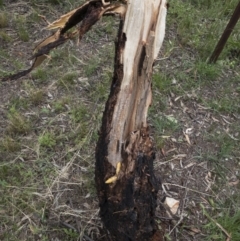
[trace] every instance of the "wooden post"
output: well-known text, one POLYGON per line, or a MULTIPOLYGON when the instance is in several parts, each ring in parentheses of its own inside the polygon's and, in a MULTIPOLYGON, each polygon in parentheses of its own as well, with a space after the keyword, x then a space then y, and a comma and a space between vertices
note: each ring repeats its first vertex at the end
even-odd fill
POLYGON ((240 0, 228 24, 218 43, 209 60, 209 63, 214 63, 216 62, 224 47, 235 26, 238 21, 240 17, 240 0))
POLYGON ((147 122, 148 109, 151 104, 152 98, 151 81, 153 64, 157 56, 163 41, 165 31, 166 7, 166 0, 129 0, 127 3, 127 9, 125 19, 121 19, 116 47, 114 73, 110 95, 107 102, 103 116, 102 125, 96 149, 96 160, 95 179, 100 205, 100 215, 113 240, 122 241, 126 241, 163 240, 163 234, 159 231, 155 221, 155 212, 158 188, 160 185, 155 178, 153 168, 153 163, 155 155, 153 141, 149 133, 149 128, 147 122))

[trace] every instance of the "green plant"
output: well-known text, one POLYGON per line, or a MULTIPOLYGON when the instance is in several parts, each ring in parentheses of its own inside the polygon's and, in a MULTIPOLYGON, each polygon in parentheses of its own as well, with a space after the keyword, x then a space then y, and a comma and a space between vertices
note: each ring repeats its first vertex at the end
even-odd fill
POLYGON ((41 18, 38 11, 32 10, 34 11, 30 14, 29 18, 29 22, 30 21, 34 23, 39 23, 41 20, 41 18))
POLYGON ((75 230, 69 229, 64 228, 63 230, 66 235, 67 235, 68 239, 66 240, 72 241, 77 240, 79 236, 79 232, 78 234, 75 230))
POLYGON ((65 97, 61 99, 60 99, 55 102, 54 101, 54 106, 53 104, 55 112, 60 113, 58 112, 62 112, 65 108, 66 110, 66 105, 68 105, 70 101, 70 98, 69 97, 65 97))
POLYGON ((155 73, 153 76, 153 84, 154 88, 156 88, 162 93, 168 93, 171 88, 172 84, 172 80, 169 79, 165 74, 159 73, 155 73))
POLYGON ((54 147, 56 144, 56 139, 54 135, 50 132, 47 132, 45 133, 38 138, 38 143, 39 141, 40 146, 50 148, 54 147))
POLYGON ((203 226, 207 233, 206 240, 213 241, 211 240, 218 241, 225 241, 226 239, 226 235, 230 236, 232 241, 238 241, 240 238, 240 213, 239 209, 236 213, 232 214, 231 214, 229 209, 220 211, 217 216, 218 217, 214 218, 207 212, 203 206, 202 205, 204 215, 208 218, 209 222, 203 226))
POLYGON ((207 102, 206 103, 211 109, 217 112, 222 113, 230 113, 228 114, 235 113, 240 113, 240 107, 238 103, 234 98, 229 98, 228 94, 226 95, 225 93, 225 96, 220 98, 214 98, 207 102))
POLYGON ((60 112, 64 110, 64 104, 62 102, 58 101, 54 104, 54 108, 56 112, 60 112))
POLYGON ((94 74, 98 67, 99 67, 100 61, 97 57, 97 56, 95 57, 90 59, 89 63, 85 66, 84 71, 86 76, 89 77, 94 74))
MULTIPOLYGON (((190 46, 194 49, 198 51, 199 55, 205 60, 208 58, 214 47, 217 41, 221 35, 234 9, 237 5, 237 0, 221 2, 220 0, 216 1, 187 1, 185 2, 176 0, 172 0, 170 3, 172 7, 169 10, 169 16, 168 20, 171 25, 176 23, 179 36, 179 39, 184 46, 190 46)), ((235 33, 230 37, 229 41, 236 37, 237 33, 235 33)), ((221 57, 226 56, 226 48, 221 56, 221 57)))
POLYGON ((82 104, 79 104, 79 106, 74 107, 70 112, 71 119, 76 123, 81 123, 87 120, 88 119, 87 117, 89 116, 89 112, 86 106, 82 104))
POLYGON ((203 82, 207 83, 212 80, 216 80, 218 76, 219 78, 220 73, 220 69, 218 65, 216 63, 215 65, 206 63, 205 61, 199 61, 195 63, 195 68, 199 77, 200 81, 203 82))
POLYGON ((44 82, 48 79, 48 75, 47 71, 41 68, 36 69, 38 70, 32 72, 32 76, 34 79, 38 79, 42 82, 44 82))
POLYGON ((35 91, 31 92, 29 96, 30 100, 33 104, 33 105, 37 105, 41 103, 43 101, 44 97, 44 92, 41 90, 37 90, 39 91, 35 91))
POLYGON ((50 3, 55 5, 60 4, 64 2, 63 0, 49 0, 50 3))
POLYGON ((40 113, 47 114, 51 113, 50 112, 50 110, 48 108, 44 107, 42 109, 41 107, 40 113))
POLYGON ((159 135, 170 135, 176 131, 179 127, 178 121, 172 116, 163 116, 156 118, 156 116, 153 120, 153 124, 156 130, 159 135))
POLYGON ((5 31, 0 31, 0 39, 1 39, 6 42, 11 42, 12 41, 12 37, 8 35, 5 31))
POLYGON ((64 75, 59 81, 59 85, 67 88, 68 89, 72 87, 74 87, 74 86, 76 83, 77 78, 79 74, 80 73, 74 72, 69 72, 65 74, 64 75))
POLYGON ((2 147, 3 150, 7 152, 15 152, 20 150, 20 142, 19 144, 18 140, 16 140, 13 138, 9 136, 6 136, 1 140, 0 147, 2 147))
POLYGON ((30 39, 26 26, 25 28, 26 22, 26 18, 22 16, 20 16, 15 19, 17 20, 15 20, 18 31, 18 35, 20 39, 21 40, 25 42, 29 41, 29 37, 30 39))
POLYGON ((114 22, 115 22, 113 18, 111 17, 104 17, 104 21, 103 30, 105 30, 106 33, 110 35, 116 35, 116 28, 114 28, 114 22))
POLYGON ((29 104, 27 98, 24 98, 20 96, 13 96, 10 101, 10 113, 14 113, 17 111, 21 112, 20 111, 27 108, 29 104))
MULTIPOLYGON (((8 23, 8 21, 7 14, 3 12, 0 12, 0 28, 4 28, 7 27, 8 23)), ((0 7, 2 5, 0 1, 0 7)))
POLYGON ((8 116, 9 122, 7 129, 7 132, 12 135, 19 134, 25 134, 29 132, 31 128, 31 126, 29 120, 27 120, 25 116, 24 116, 18 112, 14 110, 10 111, 10 112, 8 116))
POLYGON ((156 134, 155 135, 154 139, 156 144, 155 144, 157 149, 160 150, 164 147, 165 143, 165 139, 160 136, 156 134))

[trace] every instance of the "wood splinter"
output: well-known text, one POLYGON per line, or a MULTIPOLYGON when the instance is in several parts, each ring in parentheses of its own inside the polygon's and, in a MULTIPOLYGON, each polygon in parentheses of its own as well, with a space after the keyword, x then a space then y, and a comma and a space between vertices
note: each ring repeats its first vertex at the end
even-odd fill
POLYGON ((121 162, 118 162, 117 165, 116 170, 116 174, 105 181, 106 184, 110 184, 116 182, 118 178, 119 173, 121 168, 121 162))

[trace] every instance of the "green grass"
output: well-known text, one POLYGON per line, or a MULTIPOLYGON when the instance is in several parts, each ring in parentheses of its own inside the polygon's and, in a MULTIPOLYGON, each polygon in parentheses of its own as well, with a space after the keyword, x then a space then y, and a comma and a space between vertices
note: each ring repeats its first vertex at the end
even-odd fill
MULTIPOLYGON (((97 204, 87 206, 96 196, 94 180, 94 147, 98 137, 98 132, 101 120, 101 116, 112 75, 112 59, 110 62, 108 57, 112 57, 113 44, 107 46, 105 51, 99 55, 86 67, 82 62, 87 62, 86 59, 75 61, 81 58, 76 51, 76 46, 68 45, 64 48, 53 51, 43 66, 35 70, 29 75, 29 79, 24 79, 20 84, 21 92, 11 93, 11 97, 6 104, 5 135, 0 137, 0 160, 1 188, 0 209, 2 215, 2 208, 6 206, 4 213, 0 219, 0 224, 10 228, 1 235, 0 240, 49 240, 53 237, 54 233, 65 240, 74 240, 86 233, 95 240, 97 229, 89 222, 89 218, 94 217, 98 207, 97 204), (50 214, 60 218, 60 214, 57 210, 60 206, 65 207, 67 202, 72 202, 72 196, 78 196, 79 204, 72 206, 63 216, 70 218, 76 216, 81 216, 81 233, 75 231, 68 227, 52 226, 47 223, 49 218, 45 214, 48 209, 52 210, 50 214), (52 199, 58 191, 63 192, 59 197, 54 197, 57 206, 53 206, 52 199), (103 71, 100 65, 101 61, 106 64, 103 71), (87 78, 86 84, 77 80, 87 78), (98 75, 98 80, 91 78, 94 74, 98 75), (93 232, 88 233, 88 229, 94 227, 93 232), (79 213, 79 209, 84 210, 83 214, 79 213), (24 236, 27 231, 28 237, 24 236), (84 215, 87 210, 88 215, 84 215)), ((34 13, 41 12, 41 9, 36 9, 27 17, 17 18, 13 21, 17 36, 22 42, 27 41, 33 31, 29 29, 30 23, 37 25, 36 29, 42 29, 42 23, 34 13), (23 24, 23 28, 15 21, 18 20, 23 24)), ((113 31, 110 27, 112 23, 108 18, 107 22, 102 22, 101 29, 110 35, 113 31)), ((12 63, 16 69, 24 68, 24 64, 16 57, 12 63)), ((1 60, 9 60, 11 53, 1 49, 1 60)), ((99 38, 105 34, 98 32, 94 37, 99 38)), ((37 8, 34 4, 39 3, 32 0, 34 8, 37 8)), ((43 37, 40 33, 38 40, 43 37)), ((63 1, 58 5, 63 6, 63 1)), ((5 68, 0 65, 0 70, 5 68)), ((33 45, 27 47, 32 49, 33 45)), ((45 13, 50 9, 46 8, 45 13)))
POLYGON ((5 136, 1 141, 0 145, 0 149, 1 149, 6 152, 11 153, 11 152, 15 152, 19 151, 21 147, 19 141, 9 136, 5 136))
MULTIPOLYGON (((238 1, 236 0, 221 2, 223 1, 189 1, 185 2, 181 1, 173 0, 170 2, 171 6, 169 10, 170 16, 169 20, 171 24, 176 24, 179 37, 181 43, 185 46, 189 46, 197 50, 202 59, 207 59, 216 44, 217 41, 220 37, 234 9, 237 5, 238 1)), ((230 38, 222 56, 223 58, 227 56, 228 52, 231 48, 238 48, 238 42, 234 40, 238 35, 237 31, 239 24, 238 24, 235 29, 233 34, 230 38)))
POLYGON ((8 116, 9 122, 8 126, 7 127, 7 133, 14 136, 16 134, 26 134, 30 131, 31 127, 31 125, 27 118, 18 112, 14 110, 15 111, 11 111, 8 116))
POLYGON ((28 31, 26 27, 27 21, 25 17, 21 16, 20 16, 16 18, 15 22, 17 27, 18 33, 19 38, 21 41, 28 42, 30 38, 29 35, 28 31))
POLYGON ((64 87, 68 90, 70 88, 74 88, 75 84, 77 83, 78 73, 76 72, 71 72, 67 73, 60 79, 58 83, 60 87, 61 86, 64 87))
POLYGON ((162 117, 154 118, 153 123, 157 133, 163 135, 167 136, 170 135, 179 128, 179 125, 177 120, 172 116, 160 116, 162 117))
POLYGON ((0 31, 0 39, 1 39, 5 42, 11 42, 12 40, 12 38, 4 31, 0 31))
POLYGON ((76 123, 80 123, 88 118, 89 114, 89 113, 86 106, 82 104, 82 106, 80 103, 79 105, 73 108, 70 113, 71 119, 76 123))
POLYGON ((203 60, 199 60, 199 61, 195 63, 195 68, 196 74, 197 74, 200 81, 205 83, 209 81, 213 81, 217 79, 220 76, 221 72, 220 72, 221 70, 218 64, 212 65, 202 61, 203 60))
POLYGON ((46 70, 41 68, 39 68, 37 69, 31 73, 33 78, 38 80, 42 82, 43 82, 47 81, 48 77, 48 74, 46 70))
POLYGON ((36 90, 38 91, 34 91, 30 92, 30 94, 29 98, 32 104, 34 105, 38 105, 42 103, 44 99, 44 94, 43 90, 36 90))
POLYGON ((60 99, 55 101, 53 105, 54 107, 54 111, 57 113, 65 112, 63 111, 66 110, 66 106, 70 104, 71 102, 71 98, 67 96, 64 97, 60 99))
MULTIPOLYGON (((8 26, 8 17, 6 13, 5 12, 1 12, 0 10, 0 28, 4 28, 8 26)), ((0 1, 0 7, 2 5, 0 1)))
POLYGON ((84 70, 86 76, 89 77, 93 75, 99 67, 100 65, 100 59, 96 57, 97 58, 91 58, 86 66, 84 70))
POLYGON ((160 91, 158 92, 165 93, 169 93, 169 92, 172 87, 172 80, 165 75, 161 73, 156 73, 153 75, 153 79, 154 89, 156 89, 160 91))
POLYGON ((222 113, 222 112, 227 113, 234 113, 239 114, 240 112, 240 107, 238 103, 233 99, 229 99, 229 94, 228 94, 221 98, 214 99, 208 102, 208 106, 215 111, 222 113))
MULTIPOLYGON (((230 236, 232 241, 238 241, 240 238, 240 213, 239 209, 236 213, 232 214, 231 210, 227 209, 223 211, 222 212, 219 206, 219 210, 216 213, 216 217, 211 218, 213 217, 204 209, 203 208, 204 215, 208 218, 210 222, 203 227, 207 230, 208 234, 207 238, 204 240, 211 240, 222 241, 226 240, 226 235, 219 226, 220 225, 230 236)), ((217 205, 214 206, 217 207, 217 205)))
POLYGON ((38 143, 39 141, 40 146, 50 148, 54 147, 56 145, 56 141, 55 137, 52 133, 48 132, 45 133, 38 138, 38 143))

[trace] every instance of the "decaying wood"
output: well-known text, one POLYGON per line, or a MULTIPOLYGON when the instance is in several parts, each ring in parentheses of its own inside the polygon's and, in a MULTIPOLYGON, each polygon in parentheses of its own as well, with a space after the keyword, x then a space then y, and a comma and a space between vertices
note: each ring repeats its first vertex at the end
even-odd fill
POLYGON ((153 142, 150 136, 147 121, 147 114, 152 98, 151 85, 152 69, 153 65, 163 41, 165 30, 166 4, 166 0, 128 0, 127 11, 125 20, 121 20, 116 46, 114 75, 110 95, 105 108, 100 135, 96 150, 96 169, 95 176, 98 194, 100 202, 100 211, 102 219, 105 225, 114 239, 119 241, 142 240, 161 240, 161 235, 157 229, 154 219, 158 187, 159 186, 154 175, 153 170, 154 151, 153 142), (116 170, 120 165, 120 171, 116 170))

